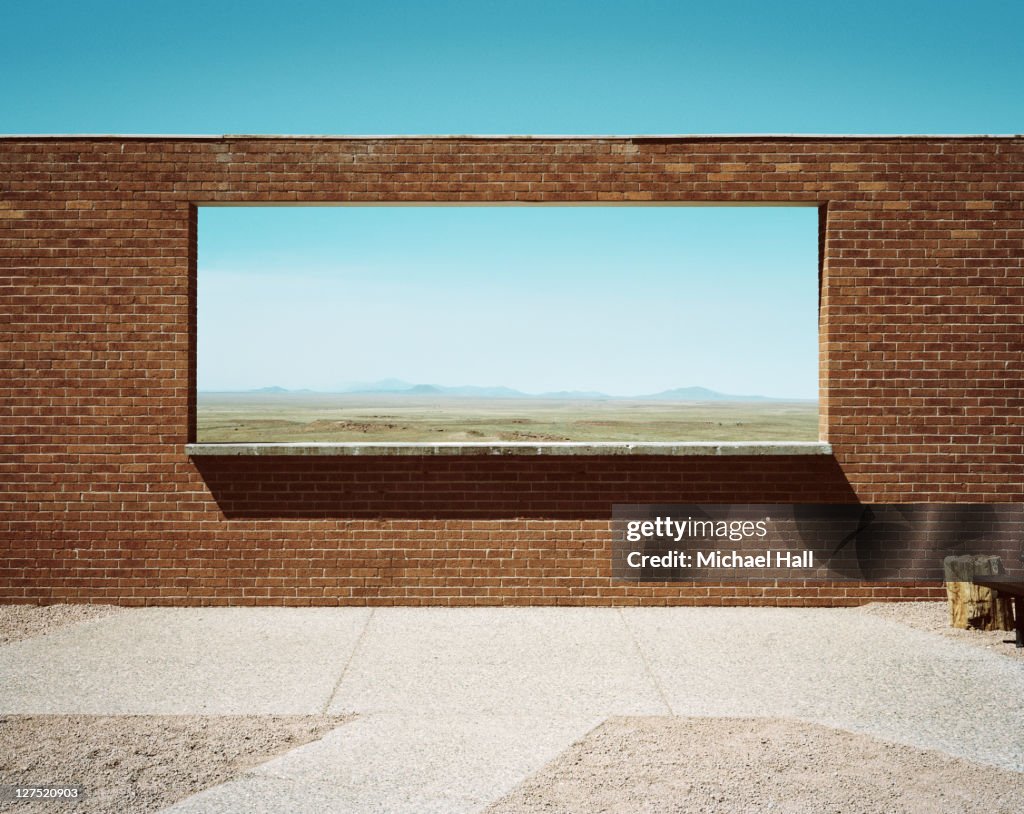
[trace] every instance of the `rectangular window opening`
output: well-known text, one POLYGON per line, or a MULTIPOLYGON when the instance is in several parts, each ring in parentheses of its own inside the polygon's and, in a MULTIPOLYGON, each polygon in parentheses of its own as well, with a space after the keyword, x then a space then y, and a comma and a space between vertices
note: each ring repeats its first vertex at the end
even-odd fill
POLYGON ((300 207, 198 207, 196 415, 195 441, 200 445, 443 446, 741 444, 815 444, 819 441, 818 395, 819 212, 815 206, 353 206, 300 207))

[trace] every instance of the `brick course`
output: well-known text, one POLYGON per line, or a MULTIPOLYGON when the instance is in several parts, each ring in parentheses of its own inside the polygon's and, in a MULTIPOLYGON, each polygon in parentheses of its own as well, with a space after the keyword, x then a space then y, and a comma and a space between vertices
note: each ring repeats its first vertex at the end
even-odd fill
POLYGON ((1024 397, 1021 380, 1024 327, 1024 140, 1017 138, 867 138, 755 137, 643 138, 223 138, 12 137, 0 139, 0 359, 3 421, 0 430, 0 601, 147 604, 854 604, 869 600, 942 596, 940 585, 833 583, 631 585, 610 582, 610 518, 612 502, 976 502, 1024 500, 1024 397), (635 458, 188 458, 183 451, 194 426, 196 203, 405 202, 579 203, 656 201, 698 203, 801 203, 821 206, 821 434, 834 448, 834 457, 635 458))

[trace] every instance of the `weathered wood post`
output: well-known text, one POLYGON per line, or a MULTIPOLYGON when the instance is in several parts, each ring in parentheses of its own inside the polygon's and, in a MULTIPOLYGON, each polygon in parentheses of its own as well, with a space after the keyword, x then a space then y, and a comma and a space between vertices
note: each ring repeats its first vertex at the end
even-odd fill
POLYGON ((972 584, 973 576, 1005 574, 1000 557, 985 555, 948 556, 944 560, 944 569, 951 624, 954 628, 986 630, 1014 630, 1011 597, 1001 597, 993 589, 972 584))

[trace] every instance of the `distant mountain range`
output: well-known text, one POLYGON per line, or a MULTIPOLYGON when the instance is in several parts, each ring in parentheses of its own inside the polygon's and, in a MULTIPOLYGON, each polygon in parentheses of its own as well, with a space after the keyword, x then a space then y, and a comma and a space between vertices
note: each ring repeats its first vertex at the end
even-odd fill
POLYGON ((631 396, 613 396, 595 391, 557 391, 532 394, 502 386, 445 386, 433 384, 413 384, 397 379, 385 379, 374 382, 348 383, 335 390, 321 391, 306 389, 292 390, 277 386, 273 386, 241 391, 201 391, 206 392, 226 392, 260 394, 378 395, 439 396, 473 398, 519 399, 530 398, 572 400, 627 400, 701 402, 716 401, 740 402, 789 401, 803 401, 807 399, 776 398, 757 395, 743 395, 727 394, 697 386, 677 388, 654 393, 631 396))

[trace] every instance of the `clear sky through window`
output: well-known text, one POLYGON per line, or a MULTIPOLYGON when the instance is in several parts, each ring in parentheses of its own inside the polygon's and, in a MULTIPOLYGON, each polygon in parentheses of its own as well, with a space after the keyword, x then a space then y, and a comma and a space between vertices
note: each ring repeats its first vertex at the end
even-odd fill
POLYGON ((817 398, 817 210, 813 207, 348 207, 321 208, 201 207, 199 233, 198 385, 201 390, 244 390, 271 386, 331 391, 392 378, 412 384, 502 386, 528 393, 577 390, 632 397, 697 385, 730 394, 817 398))

